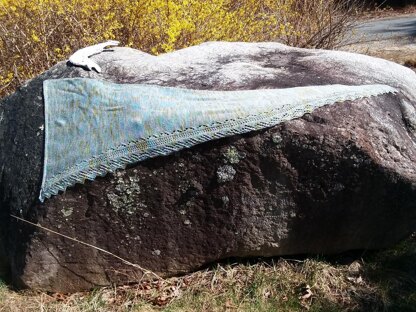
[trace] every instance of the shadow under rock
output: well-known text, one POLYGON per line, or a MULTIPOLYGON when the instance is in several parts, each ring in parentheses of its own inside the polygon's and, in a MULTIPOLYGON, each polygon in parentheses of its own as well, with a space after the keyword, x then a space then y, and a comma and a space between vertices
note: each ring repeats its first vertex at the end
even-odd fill
POLYGON ((394 248, 385 251, 375 252, 365 258, 366 263, 363 269, 364 278, 383 291, 386 298, 386 305, 383 311, 398 311, 396 312, 416 311, 416 237, 414 233, 412 237, 400 243, 394 248))

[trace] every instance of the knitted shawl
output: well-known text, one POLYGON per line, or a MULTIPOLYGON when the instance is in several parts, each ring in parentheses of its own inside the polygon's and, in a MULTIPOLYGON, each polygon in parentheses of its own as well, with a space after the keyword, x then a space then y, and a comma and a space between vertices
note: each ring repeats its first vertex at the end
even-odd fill
POLYGON ((211 140, 273 126, 282 122, 298 118, 322 106, 397 91, 391 87, 384 85, 364 85, 356 86, 334 85, 300 87, 284 89, 265 89, 230 91, 195 90, 142 84, 118 84, 92 79, 72 78, 66 79, 46 80, 43 85, 45 105, 45 154, 42 186, 39 199, 43 202, 47 198, 75 184, 94 179, 133 163, 157 156, 164 155, 211 140))

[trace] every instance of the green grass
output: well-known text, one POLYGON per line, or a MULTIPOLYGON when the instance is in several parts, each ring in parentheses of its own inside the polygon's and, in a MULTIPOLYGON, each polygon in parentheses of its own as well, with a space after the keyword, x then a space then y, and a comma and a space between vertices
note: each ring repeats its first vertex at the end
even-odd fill
POLYGON ((336 312, 345 311, 416 311, 416 239, 410 238, 391 249, 384 251, 327 258, 307 258, 303 260, 272 259, 248 263, 219 264, 211 268, 181 277, 152 282, 145 282, 140 285, 111 287, 99 289, 90 292, 67 295, 26 292, 16 292, 9 289, 5 283, 0 281, 0 312, 29 311, 62 311, 66 312, 93 311, 163 311, 167 312, 190 311, 290 311, 336 312), (304 294, 306 284, 310 287, 312 294, 309 298, 299 299, 304 294))

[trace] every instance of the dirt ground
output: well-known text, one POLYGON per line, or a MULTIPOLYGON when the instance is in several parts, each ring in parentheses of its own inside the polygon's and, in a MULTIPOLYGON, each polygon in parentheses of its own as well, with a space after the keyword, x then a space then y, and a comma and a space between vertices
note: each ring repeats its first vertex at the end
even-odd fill
POLYGON ((400 8, 396 8, 388 7, 382 8, 378 7, 374 8, 369 8, 364 12, 363 17, 364 20, 375 19, 385 18, 389 18, 406 15, 415 14, 416 12, 416 5, 410 5, 400 8))
MULTIPOLYGON (((376 40, 371 41, 361 40, 365 42, 360 42, 359 37, 356 43, 346 45, 340 48, 340 50, 364 54, 382 58, 392 61, 416 70, 416 39, 411 37, 402 37, 400 38, 395 38, 384 40, 376 40)), ((416 5, 409 5, 402 8, 396 8, 394 9, 390 7, 384 8, 368 9, 363 15, 362 22, 381 19, 388 19, 398 17, 403 17, 411 15, 416 15, 416 5)))
POLYGON ((416 67, 416 45, 413 41, 413 39, 407 38, 401 38, 399 39, 395 38, 395 39, 375 41, 372 41, 370 45, 368 42, 364 43, 357 43, 342 47, 341 50, 359 53, 382 58, 410 67, 416 67))

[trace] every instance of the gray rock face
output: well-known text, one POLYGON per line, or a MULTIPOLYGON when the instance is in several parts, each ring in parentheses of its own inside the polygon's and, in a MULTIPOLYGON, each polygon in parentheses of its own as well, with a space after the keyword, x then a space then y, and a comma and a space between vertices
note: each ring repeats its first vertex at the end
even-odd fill
POLYGON ((136 50, 121 48, 94 56, 94 60, 102 66, 102 73, 89 72, 60 63, 20 88, 16 93, 0 102, 0 227, 1 231, 0 258, 6 258, 11 267, 13 280, 17 286, 54 291, 76 291, 114 282, 123 283, 140 279, 142 272, 109 255, 23 223, 8 216, 13 214, 109 251, 127 260, 165 276, 188 272, 211 262, 230 257, 269 256, 312 253, 334 253, 355 249, 387 247, 414 231, 416 218, 416 147, 415 142, 416 108, 415 103, 416 75, 410 70, 388 61, 342 52, 297 49, 274 43, 208 43, 202 45, 155 57, 136 50), (350 85, 380 83, 396 87, 401 92, 345 102, 321 108, 308 115, 264 130, 205 143, 169 156, 151 159, 83 185, 77 185, 41 204, 38 199, 42 175, 44 131, 42 82, 46 79, 56 79, 65 77, 89 77, 121 83, 144 83, 200 89, 227 90, 274 88, 330 84, 350 85))

